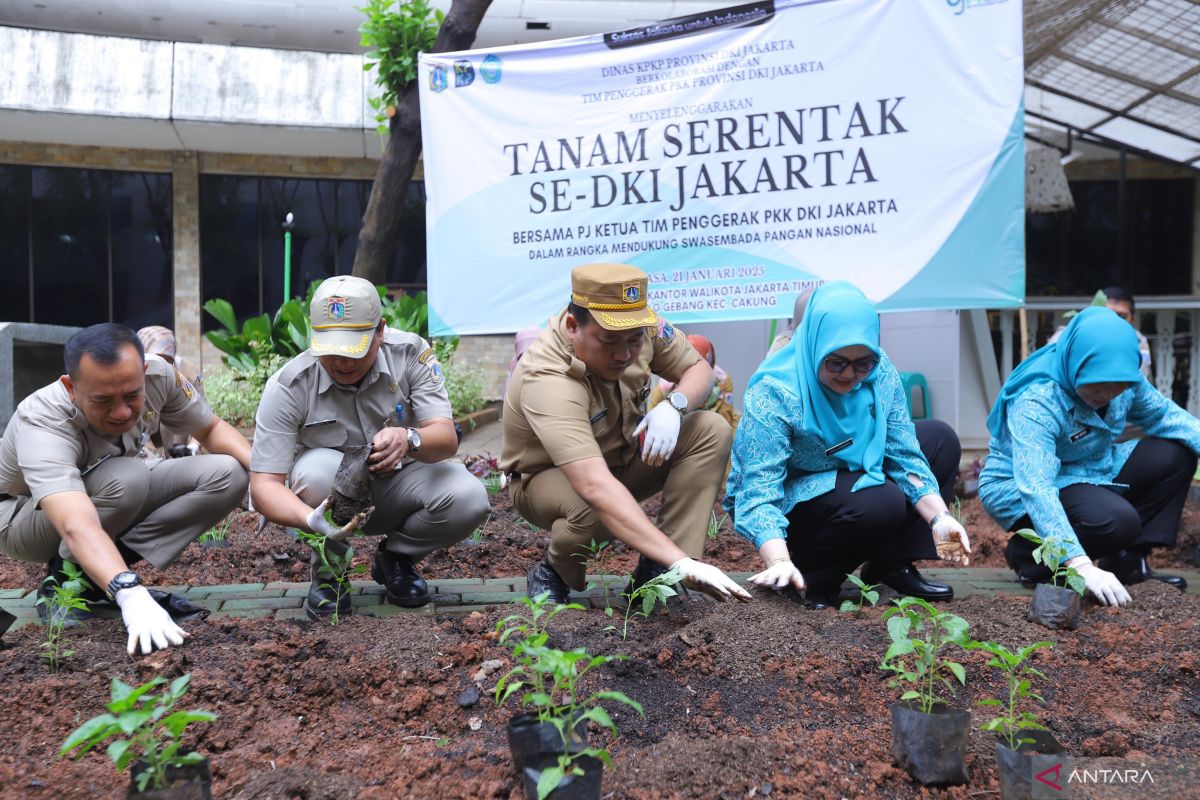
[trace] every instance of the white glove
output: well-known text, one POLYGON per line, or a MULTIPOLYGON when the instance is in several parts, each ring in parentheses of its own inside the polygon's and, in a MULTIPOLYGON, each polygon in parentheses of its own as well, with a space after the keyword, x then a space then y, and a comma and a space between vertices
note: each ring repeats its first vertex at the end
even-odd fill
POLYGON ((1065 566, 1072 568, 1083 578, 1086 588, 1101 604, 1109 606, 1118 605, 1123 606, 1130 603, 1131 598, 1128 592, 1115 575, 1096 566, 1085 555, 1067 561, 1065 566))
POLYGON ((681 422, 681 415, 669 402, 663 401, 653 407, 638 425, 634 432, 635 437, 646 431, 642 451, 642 458, 649 466, 658 466, 671 457, 677 443, 681 422))
POLYGON ((142 654, 147 654, 156 649, 164 649, 171 645, 181 645, 188 634, 173 621, 167 611, 154 600, 143 585, 117 591, 114 599, 121 610, 123 620, 128 632, 127 648, 129 655, 133 655, 139 643, 142 654))
POLYGON ((790 586, 801 592, 806 588, 802 575, 790 557, 780 557, 769 562, 767 568, 749 578, 750 582, 756 585, 780 590, 790 586))
POLYGON ((698 561, 688 556, 670 565, 670 569, 676 570, 682 575, 685 585, 702 592, 722 602, 732 596, 742 600, 752 599, 748 592, 731 579, 717 567, 698 561))
POLYGON ((314 532, 320 534, 333 541, 341 541, 351 536, 364 525, 374 509, 373 505, 367 508, 352 518, 346 525, 339 527, 326 520, 325 514, 333 498, 329 497, 322 501, 308 516, 306 520, 307 527, 314 532))
POLYGON ((968 563, 968 555, 972 552, 967 534, 962 525, 950 513, 942 513, 935 516, 931 522, 931 529, 936 550, 940 559, 959 563, 965 567, 968 563))

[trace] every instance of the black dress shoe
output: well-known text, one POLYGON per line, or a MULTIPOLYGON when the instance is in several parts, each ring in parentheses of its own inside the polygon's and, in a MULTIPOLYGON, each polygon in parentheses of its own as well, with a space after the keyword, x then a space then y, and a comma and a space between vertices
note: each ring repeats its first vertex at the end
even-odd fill
POLYGON ((892 563, 878 564, 874 562, 869 562, 862 567, 861 578, 867 584, 885 584, 903 595, 915 597, 929 601, 947 601, 952 599, 954 595, 953 589, 948 585, 934 582, 924 578, 911 563, 892 563))
POLYGON ((304 606, 305 614, 312 620, 331 617, 336 613, 339 618, 353 613, 351 593, 352 589, 349 581, 342 581, 340 588, 330 574, 320 574, 314 566, 312 570, 312 581, 304 606))
POLYGON ((1179 576, 1155 572, 1149 566, 1146 554, 1134 551, 1122 550, 1112 556, 1101 558, 1098 562, 1098 566, 1113 573, 1123 584, 1128 585, 1143 582, 1147 580, 1157 580, 1184 591, 1187 587, 1186 580, 1179 576))
POLYGON ((380 543, 372 562, 372 576, 374 580, 384 586, 387 601, 397 606, 414 608, 426 605, 430 601, 427 583, 416 569, 411 557, 406 554, 391 553, 385 549, 384 541, 380 543))
POLYGON ((527 596, 531 599, 535 599, 540 595, 548 592, 550 601, 559 605, 568 603, 570 591, 569 587, 553 567, 547 561, 542 560, 530 570, 527 576, 527 596))
POLYGON ((1007 564, 1015 573, 1022 586, 1028 589, 1034 589, 1038 584, 1051 582, 1052 574, 1050 569, 1035 562, 1032 557, 1032 546, 1026 547, 1025 540, 1014 534, 1005 549, 1005 559, 1007 564))
POLYGON ((95 618, 96 614, 89 607, 101 602, 108 602, 107 597, 84 577, 85 583, 78 596, 88 604, 87 609, 76 609, 57 606, 53 601, 55 587, 65 584, 70 578, 64 570, 62 557, 55 556, 47 565, 47 574, 37 591, 37 610, 39 618, 43 624, 48 624, 52 621, 65 627, 69 627, 95 618))
MULTIPOLYGON (((622 597, 627 599, 632 596, 634 592, 650 581, 668 572, 670 569, 644 556, 639 556, 638 562, 622 597)), ((666 605, 682 607, 682 603, 692 600, 687 590, 681 582, 674 585, 676 594, 666 600, 666 605)))

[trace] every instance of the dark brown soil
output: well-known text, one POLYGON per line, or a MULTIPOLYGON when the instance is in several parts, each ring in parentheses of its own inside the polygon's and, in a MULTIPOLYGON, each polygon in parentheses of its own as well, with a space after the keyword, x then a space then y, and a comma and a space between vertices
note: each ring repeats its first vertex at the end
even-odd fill
MULTIPOLYGON (((137 684, 155 676, 194 675, 185 707, 213 710, 220 718, 186 738, 213 759, 214 796, 241 798, 518 798, 520 794, 505 742, 504 725, 514 709, 493 706, 490 688, 511 662, 489 633, 508 607, 461 617, 351 617, 338 626, 288 621, 227 619, 194 625, 186 646, 132 660, 124 657, 124 633, 116 620, 97 620, 71 632, 75 654, 60 674, 51 676, 37 656, 41 628, 28 627, 4 637, 11 645, 0 653, 0 695, 8 699, 0 724, 0 799, 119 797, 125 783, 100 751, 71 763, 55 759, 56 749, 76 725, 103 710, 112 676, 137 684), (462 708, 457 700, 489 658, 502 664, 479 682, 484 699, 462 708)), ((632 624, 628 642, 604 628, 610 621, 601 610, 562 613, 551 626, 554 645, 629 657, 593 672, 584 688, 621 690, 645 705, 646 719, 618 709, 619 740, 593 728, 591 742, 609 747, 616 765, 604 775, 605 798, 820 798, 999 797, 991 734, 973 731, 968 754, 971 784, 946 790, 921 789, 891 763, 889 705, 897 696, 877 666, 888 640, 878 607, 856 614, 808 611, 780 597, 760 595, 752 604, 722 604, 701 598, 632 624)), ((1054 633, 1024 620, 1029 598, 1005 596, 956 600, 949 609, 970 621, 972 635, 1011 647, 1049 638, 1056 646, 1035 655, 1043 718, 1074 756, 1141 758, 1182 762, 1200 749, 1200 599, 1152 582, 1131 587, 1136 605, 1120 610, 1086 605, 1079 631, 1054 633)), ((1004 685, 979 652, 961 653, 969 678, 951 704, 972 709, 980 698, 1001 696, 1004 685)), ((990 716, 975 710, 976 727, 990 716)))
MULTIPOLYGON (((160 572, 142 563, 138 571, 150 585, 215 585, 233 583, 308 580, 307 550, 282 528, 269 523, 259 532, 260 515, 239 510, 229 528, 226 549, 204 549, 198 544, 190 545, 175 563, 160 572)), ((512 508, 506 491, 491 495, 492 513, 476 533, 455 547, 434 553, 421 562, 420 570, 427 578, 478 578, 522 576, 543 556, 548 534, 530 527, 512 508)), ((973 547, 971 566, 1005 567, 1003 551, 1009 535, 986 515, 977 497, 964 501, 962 512, 973 547)), ((730 521, 718 510, 719 534, 706 542, 705 559, 729 571, 757 571, 762 565, 752 545, 733 531, 730 521)), ((1158 569, 1196 569, 1200 552, 1200 506, 1190 503, 1185 507, 1178 545, 1169 551, 1156 550, 1151 562, 1158 569)), ((45 574, 45 566, 24 563, 0 554, 0 588, 35 587, 45 574)), ((636 555, 616 542, 604 560, 589 567, 591 573, 628 574, 636 563, 636 555)), ((356 563, 368 563, 380 537, 355 538, 356 563)), ((644 502, 643 507, 653 518, 661 504, 660 496, 644 502)))

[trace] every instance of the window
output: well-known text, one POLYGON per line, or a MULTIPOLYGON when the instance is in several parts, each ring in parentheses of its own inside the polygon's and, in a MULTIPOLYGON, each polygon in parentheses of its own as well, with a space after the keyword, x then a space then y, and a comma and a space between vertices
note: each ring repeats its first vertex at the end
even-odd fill
POLYGON ((1075 211, 1062 213, 1030 213, 1027 217, 1027 295, 1092 295, 1097 289, 1116 284, 1136 296, 1160 294, 1192 294, 1193 180, 1126 180, 1123 204, 1118 181, 1073 181, 1070 186, 1076 205, 1075 211))
POLYGON ((0 319, 77 326, 113 321, 135 328, 150 324, 173 325, 173 292, 171 226, 171 180, 169 175, 98 170, 0 165, 0 291, 5 299, 0 319))
MULTIPOLYGON (((371 181, 329 180, 201 175, 200 225, 203 302, 216 297, 230 301, 239 319, 276 310, 284 300, 284 220, 288 212, 293 213, 289 297, 303 296, 311 282, 352 271, 362 219, 372 186, 371 181)), ((389 272, 388 283, 416 289, 425 286, 424 190, 421 182, 412 182, 409 191, 409 200, 400 213, 400 242, 389 272)), ((220 327, 216 320, 206 313, 202 323, 206 331, 220 327)))

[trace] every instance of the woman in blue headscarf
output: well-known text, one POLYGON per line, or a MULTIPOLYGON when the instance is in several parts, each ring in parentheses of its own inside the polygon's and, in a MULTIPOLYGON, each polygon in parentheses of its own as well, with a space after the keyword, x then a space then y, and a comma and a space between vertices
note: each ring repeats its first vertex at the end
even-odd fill
MULTIPOLYGON (((1200 448, 1200 422, 1156 391, 1141 373, 1138 340, 1133 328, 1109 308, 1091 307, 1075 316, 1057 341, 1036 351, 1009 376, 989 417, 990 452, 979 480, 979 496, 990 515, 1009 531, 1031 527, 1044 539, 1058 539, 1066 545, 1066 564, 1083 576, 1089 592, 1105 605, 1126 604, 1130 597, 1123 585, 1154 578, 1186 589, 1183 579, 1150 571, 1146 557, 1152 547, 1173 545, 1200 448), (1147 436, 1141 440, 1116 443, 1128 422, 1142 426, 1147 436)), ((1032 560, 1033 544, 1014 534, 1006 549, 1006 560, 1026 586, 1050 580, 1050 571, 1032 560)))
POLYGON ((724 506, 733 516, 735 530, 756 545, 767 568, 750 579, 758 585, 803 590, 807 606, 818 608, 831 606, 846 575, 865 562, 861 577, 869 583, 885 583, 904 594, 938 600, 953 598, 952 587, 926 580, 911 563, 917 559, 946 558, 965 564, 970 548, 965 530, 947 511, 946 498, 952 490, 960 452, 958 439, 947 424, 930 421, 919 437, 913 427, 899 374, 879 345, 879 318, 871 302, 853 285, 840 281, 823 285, 812 294, 801 323, 791 342, 765 360, 748 384, 741 423, 735 437, 724 506))

